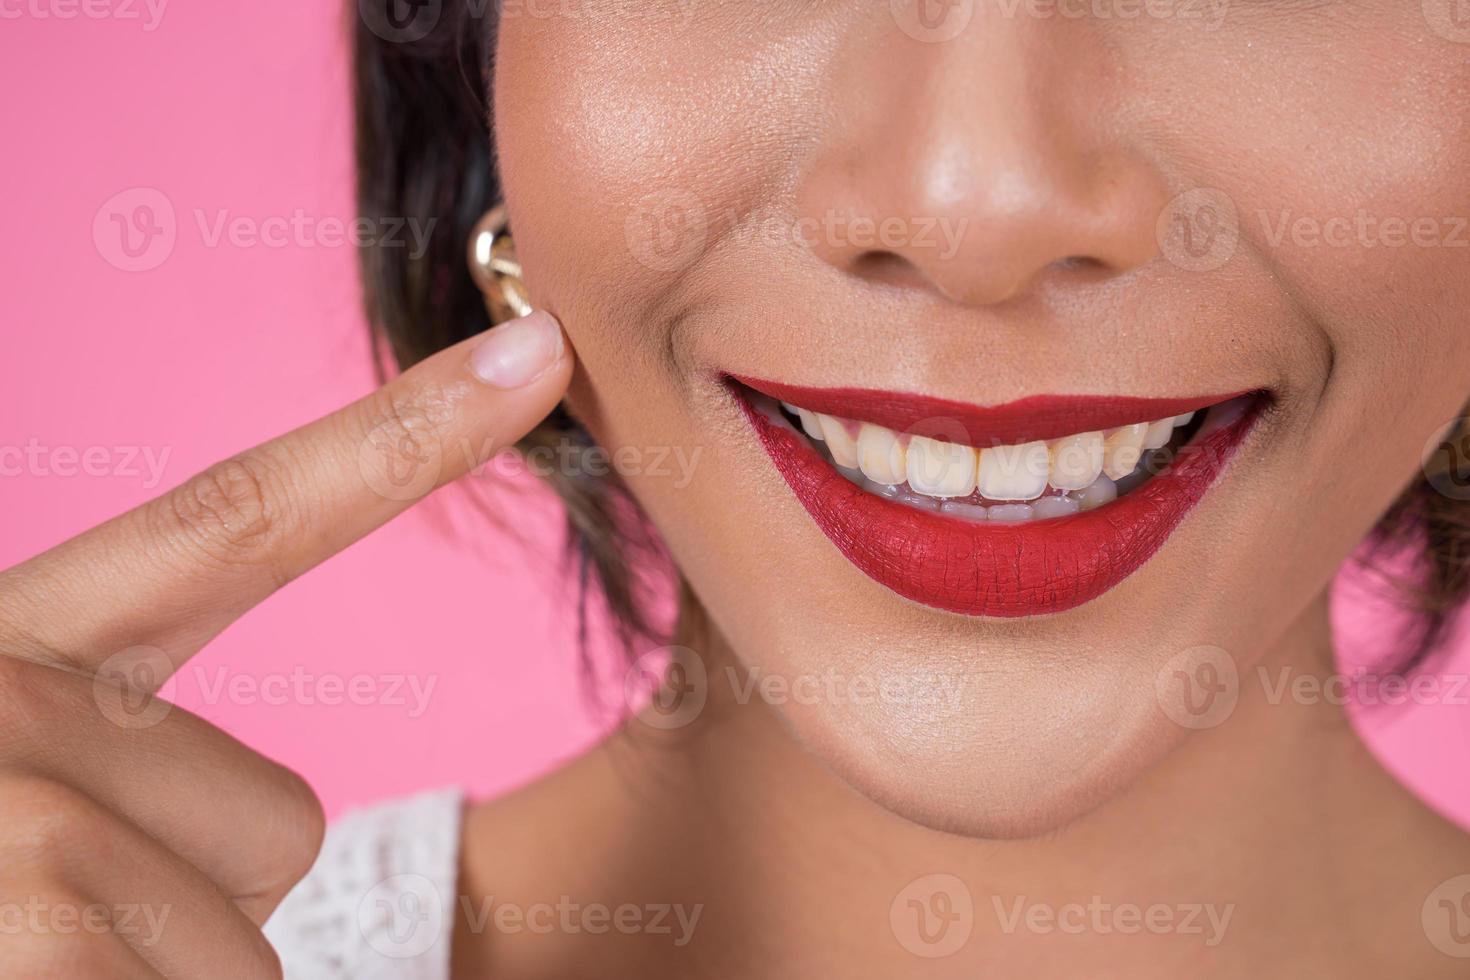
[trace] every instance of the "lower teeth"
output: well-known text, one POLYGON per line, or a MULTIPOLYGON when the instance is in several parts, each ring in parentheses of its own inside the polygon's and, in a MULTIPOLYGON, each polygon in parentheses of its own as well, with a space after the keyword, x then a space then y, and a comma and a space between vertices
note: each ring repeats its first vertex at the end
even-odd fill
POLYGON ((1028 502, 1006 502, 988 501, 975 495, 959 499, 938 498, 920 494, 912 490, 907 483, 898 485, 878 484, 866 478, 860 470, 844 468, 833 463, 834 468, 846 479, 870 493, 915 509, 946 514, 968 520, 1014 523, 1063 517, 1095 509, 1115 499, 1123 492, 1124 485, 1130 483, 1135 486, 1150 475, 1145 471, 1137 481, 1134 474, 1117 483, 1104 476, 1084 490, 1062 492, 1050 487, 1045 495, 1028 502))
MULTIPOLYGON (((879 484, 867 478, 860 470, 837 466, 823 443, 812 443, 817 450, 844 478, 872 494, 918 510, 941 513, 965 520, 1001 523, 1017 523, 1058 518, 1094 510, 1134 490, 1153 476, 1162 472, 1177 452, 1177 446, 1172 442, 1164 448, 1145 452, 1134 471, 1116 482, 1103 475, 1083 490, 1061 491, 1049 486, 1042 496, 1029 501, 990 501, 976 493, 966 498, 937 498, 917 493, 906 483, 895 485, 879 484)), ((1178 439, 1187 441, 1187 433, 1181 430, 1178 439)))

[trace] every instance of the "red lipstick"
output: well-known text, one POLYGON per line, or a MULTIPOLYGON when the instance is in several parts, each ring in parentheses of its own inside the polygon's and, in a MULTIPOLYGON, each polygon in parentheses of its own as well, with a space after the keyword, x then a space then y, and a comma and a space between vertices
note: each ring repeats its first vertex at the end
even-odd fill
POLYGON ((928 606, 969 616, 1015 617, 1059 613, 1081 605, 1114 588, 1151 558, 1208 490, 1257 421, 1266 398, 1252 396, 1237 420, 1205 432, 1181 449, 1171 465, 1127 495, 1097 509, 1070 516, 1015 524, 975 522, 909 507, 868 492, 841 475, 801 434, 767 417, 740 386, 813 410, 920 434, 926 419, 945 418, 950 440, 956 423, 970 434, 970 444, 984 446, 1054 438, 1201 410, 1240 396, 1224 395, 1178 399, 1035 397, 987 408, 898 393, 806 388, 741 377, 730 386, 767 453, 808 513, 836 547, 866 575, 898 594, 928 606))
POLYGON ((793 403, 814 412, 880 425, 897 432, 939 438, 980 448, 1055 439, 1082 432, 1098 431, 1195 412, 1240 396, 1245 392, 1201 397, 1155 399, 1132 397, 1070 397, 1034 396, 991 407, 981 407, 929 396, 853 388, 808 388, 732 374, 739 383, 778 400, 793 403))

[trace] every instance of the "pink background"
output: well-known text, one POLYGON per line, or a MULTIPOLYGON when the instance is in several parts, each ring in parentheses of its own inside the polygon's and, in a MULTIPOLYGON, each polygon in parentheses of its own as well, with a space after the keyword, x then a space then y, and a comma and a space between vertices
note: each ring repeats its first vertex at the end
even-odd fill
MULTIPOLYGON (((4 356, 0 358, 0 448, 38 446, 45 464, 0 477, 0 566, 12 564, 162 490, 220 457, 311 419, 368 390, 372 382, 350 250, 325 228, 293 234, 285 247, 207 241, 218 218, 350 219, 352 177, 344 15, 338 2, 171 3, 154 22, 144 3, 93 7, 137 15, 90 18, 55 0, 34 0, 47 17, 25 13, 0 25, 5 236, 0 239, 4 356), (175 229, 139 258, 157 268, 129 273, 111 215, 132 215, 140 204, 152 205, 155 224, 175 229), (61 475, 49 471, 90 449, 110 460, 99 475, 61 475), (158 487, 128 454, 136 450, 166 461, 158 487)), ((529 511, 535 548, 514 543, 446 495, 410 513, 269 600, 188 665, 175 688, 177 700, 308 776, 333 813, 348 804, 452 782, 489 794, 527 780, 596 738, 599 726, 581 699, 567 587, 556 574, 557 518, 545 498, 535 491, 502 498, 500 508, 529 511), (302 674, 375 684, 376 703, 331 705, 248 693, 264 679, 302 674), (421 713, 406 687, 391 695, 394 676, 434 686, 421 713), (248 685, 233 697, 213 691, 220 681, 248 685)), ((1426 799, 1470 826, 1469 724, 1461 703, 1374 710, 1362 723, 1372 745, 1426 799)), ((1350 609, 1340 618, 1343 635, 1359 636, 1373 616, 1350 609)), ((1464 644, 1440 669, 1463 676, 1470 654, 1464 644)))

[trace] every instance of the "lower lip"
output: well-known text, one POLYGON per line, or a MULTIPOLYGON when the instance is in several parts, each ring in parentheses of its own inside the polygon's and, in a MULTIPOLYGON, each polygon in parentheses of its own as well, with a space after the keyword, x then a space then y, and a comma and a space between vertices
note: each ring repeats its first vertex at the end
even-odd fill
POLYGON ((1240 419, 1213 431, 1181 450, 1173 465, 1132 492, 1094 511, 1047 520, 1010 524, 979 524, 905 506, 866 492, 841 475, 801 435, 766 418, 751 402, 748 390, 732 385, 736 397, 767 453, 808 513, 837 548, 866 575, 899 595, 931 607, 968 616, 1015 617, 1060 613, 1081 605, 1113 589, 1150 559, 1211 487, 1258 420, 1263 399, 1254 398, 1240 419))

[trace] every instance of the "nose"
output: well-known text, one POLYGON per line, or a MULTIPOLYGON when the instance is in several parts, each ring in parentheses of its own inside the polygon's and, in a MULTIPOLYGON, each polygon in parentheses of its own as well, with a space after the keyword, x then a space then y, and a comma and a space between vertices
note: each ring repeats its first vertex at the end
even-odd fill
POLYGON ((826 263, 855 276, 929 289, 956 303, 979 306, 1000 304, 1022 295, 1046 277, 1106 277, 1120 275, 1149 261, 1159 249, 1155 226, 1168 197, 1160 174, 1119 136, 1119 114, 1101 90, 1109 74, 1087 26, 990 17, 976 19, 957 39, 926 44, 877 19, 843 46, 830 78, 835 96, 821 140, 800 174, 795 203, 813 249, 826 263))

